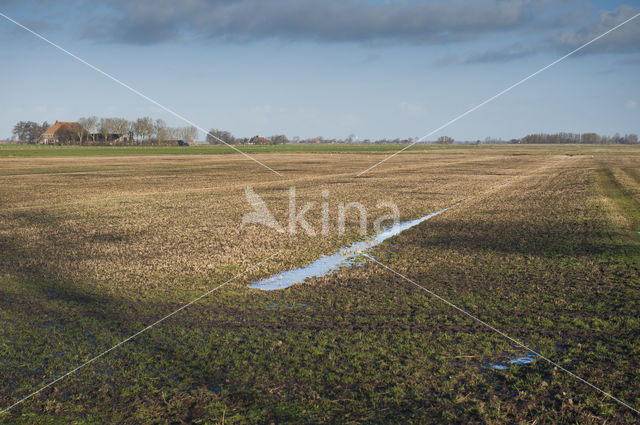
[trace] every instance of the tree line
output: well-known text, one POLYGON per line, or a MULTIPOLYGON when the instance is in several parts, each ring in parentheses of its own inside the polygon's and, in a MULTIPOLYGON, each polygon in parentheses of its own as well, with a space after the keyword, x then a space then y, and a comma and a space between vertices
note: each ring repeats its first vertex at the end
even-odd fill
MULTIPOLYGON (((212 128, 206 136, 206 141, 211 144, 237 144, 260 143, 275 145, 282 144, 295 143, 310 144, 308 143, 321 144, 339 144, 362 143, 387 144, 408 144, 413 142, 418 139, 410 138, 405 138, 369 140, 369 139, 358 140, 353 134, 344 139, 318 137, 310 138, 306 138, 294 137, 290 139, 285 135, 280 134, 267 137, 266 138, 257 136, 251 138, 243 137, 235 137, 228 131, 212 128)), ((456 140, 447 136, 442 136, 433 142, 437 144, 453 144, 456 140)))
MULTIPOLYGON (((190 143, 198 138, 198 129, 192 126, 180 127, 170 127, 161 119, 154 120, 149 117, 144 117, 131 121, 124 118, 102 118, 91 116, 78 119, 78 125, 71 128, 63 127, 55 134, 59 144, 112 144, 116 142, 120 144, 152 145, 165 143, 172 140, 182 140, 190 143)), ((14 127, 12 132, 15 139, 22 142, 31 144, 38 143, 40 137, 50 126, 46 121, 41 124, 31 121, 20 121, 14 127)))
MULTIPOLYGON (((195 126, 170 127, 163 120, 144 117, 131 121, 124 118, 102 118, 91 116, 78 119, 79 126, 59 130, 56 134, 59 144, 120 144, 155 145, 180 140, 187 142, 192 142, 198 138, 198 130, 195 126)), ((212 128, 206 136, 206 141, 211 144, 270 144, 274 145, 292 143, 319 143, 323 144, 358 143, 391 144, 409 144, 415 142, 416 138, 404 138, 371 140, 367 139, 359 140, 352 134, 344 139, 334 139, 319 137, 303 139, 296 137, 289 139, 286 135, 280 134, 267 137, 236 137, 228 131, 212 128)), ((636 134, 605 136, 594 133, 576 133, 562 132, 553 134, 530 134, 519 139, 513 139, 507 142, 497 139, 486 138, 484 143, 555 144, 638 144, 638 138, 636 134)), ((24 143, 38 143, 39 138, 51 126, 46 121, 41 124, 31 121, 20 121, 13 128, 14 139, 24 143)), ((456 143, 452 137, 442 136, 431 143, 449 145, 456 143)), ((480 144, 480 140, 471 143, 480 144)))
POLYGON ((605 136, 594 133, 558 133, 554 134, 531 134, 517 140, 512 143, 529 144, 638 144, 638 136, 635 134, 627 134, 623 136, 617 133, 613 136, 605 136))
POLYGON ((235 144, 246 144, 251 143, 276 145, 281 144, 285 144, 299 141, 299 137, 292 140, 288 139, 286 135, 275 135, 268 137, 255 136, 250 138, 246 137, 235 137, 230 132, 213 128, 209 130, 206 136, 206 141, 210 144, 226 144, 230 145, 235 144))
MULTIPOLYGON (((168 140, 183 140, 190 143, 198 137, 198 129, 192 126, 180 127, 169 127, 163 120, 144 117, 132 121, 122 118, 101 118, 94 116, 79 118, 77 122, 81 126, 74 131, 60 130, 57 134, 60 143, 67 144, 96 144, 112 142, 124 135, 129 136, 128 141, 136 144, 147 145, 162 143, 168 140)), ((206 141, 211 144, 241 144, 254 143, 257 139, 262 143, 272 144, 303 143, 337 144, 346 143, 405 144, 415 142, 415 138, 404 138, 371 140, 367 139, 358 140, 353 134, 344 139, 319 137, 307 138, 294 137, 290 139, 286 135, 280 134, 267 137, 236 137, 228 131, 212 128, 206 136, 206 141)), ((15 140, 25 143, 37 143, 40 137, 51 125, 46 121, 41 124, 31 121, 20 121, 14 127, 12 133, 15 140)), ((433 143, 442 144, 454 144, 454 138, 442 136, 433 143)))

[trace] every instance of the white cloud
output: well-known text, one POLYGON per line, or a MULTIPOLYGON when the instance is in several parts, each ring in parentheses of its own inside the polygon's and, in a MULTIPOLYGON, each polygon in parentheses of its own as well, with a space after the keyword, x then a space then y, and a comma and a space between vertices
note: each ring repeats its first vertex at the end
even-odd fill
POLYGON ((624 105, 627 109, 633 110, 637 109, 638 105, 636 101, 629 99, 631 100, 627 100, 624 105))

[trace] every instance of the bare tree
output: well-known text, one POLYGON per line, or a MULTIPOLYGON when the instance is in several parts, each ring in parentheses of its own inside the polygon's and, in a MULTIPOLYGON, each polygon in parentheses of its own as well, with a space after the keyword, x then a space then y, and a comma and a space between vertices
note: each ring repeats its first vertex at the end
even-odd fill
POLYGON ((169 139, 169 133, 168 128, 165 121, 161 119, 157 119, 154 124, 154 130, 158 143, 161 143, 169 139))
POLYGON ((104 142, 109 142, 110 135, 111 136, 114 132, 114 128, 113 119, 109 118, 101 118, 100 121, 100 132, 103 138, 104 142))
POLYGON ((78 141, 80 145, 82 145, 85 137, 87 135, 87 131, 85 129, 82 125, 74 125, 71 131, 75 137, 78 141))
POLYGON ((153 120, 149 117, 145 117, 137 119, 134 125, 134 133, 138 136, 139 140, 142 139, 142 140, 150 138, 154 131, 154 125, 153 120))
POLYGON ((181 139, 187 142, 193 142, 198 136, 198 130, 196 127, 192 126, 186 126, 181 129, 181 139))
POLYGON ((100 121, 98 117, 94 116, 88 117, 81 117, 78 121, 81 126, 91 135, 93 141, 95 142, 95 135, 98 131, 98 125, 100 121))
POLYGON ((134 136, 135 122, 133 121, 128 121, 127 124, 127 133, 129 137, 129 140, 132 144, 135 140, 134 141, 134 136))
POLYGON ((581 135, 581 139, 582 143, 587 144, 597 144, 601 142, 601 138, 598 134, 594 133, 584 133, 581 135))
POLYGON ((285 144, 289 142, 289 141, 285 135, 276 135, 269 137, 269 138, 272 144, 276 145, 279 144, 285 144))
POLYGON ((235 138, 230 132, 222 130, 215 129, 211 129, 206 137, 206 141, 210 144, 222 144, 223 142, 228 144, 232 144, 236 142, 235 138))
POLYGON ((119 138, 123 136, 128 136, 129 132, 130 124, 128 120, 123 118, 112 118, 112 132, 118 135, 119 138))
POLYGON ((632 133, 630 134, 626 134, 624 138, 624 143, 631 144, 637 144, 638 142, 638 137, 636 134, 632 133))
POLYGON ((450 137, 446 136, 440 136, 436 141, 437 144, 445 144, 447 145, 452 144, 454 143, 454 139, 450 137))

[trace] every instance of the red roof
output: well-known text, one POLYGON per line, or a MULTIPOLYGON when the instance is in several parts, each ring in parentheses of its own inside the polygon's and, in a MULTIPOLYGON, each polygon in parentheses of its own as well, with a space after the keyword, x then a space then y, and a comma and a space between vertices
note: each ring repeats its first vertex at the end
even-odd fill
POLYGON ((51 135, 53 136, 58 131, 63 128, 69 131, 74 132, 80 127, 80 124, 76 122, 63 122, 55 121, 57 122, 47 129, 41 136, 51 135))

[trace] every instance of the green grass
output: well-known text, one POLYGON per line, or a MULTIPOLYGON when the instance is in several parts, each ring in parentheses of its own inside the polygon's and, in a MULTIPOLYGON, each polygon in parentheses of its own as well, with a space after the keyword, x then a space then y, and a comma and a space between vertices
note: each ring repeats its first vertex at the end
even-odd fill
MULTIPOLYGON (((0 144, 0 157, 45 157, 68 156, 118 156, 141 155, 187 155, 232 154, 238 151, 224 145, 197 145, 185 147, 169 146, 72 146, 0 144)), ((542 155, 551 154, 586 155, 602 154, 609 155, 640 155, 640 151, 634 146, 619 145, 615 146, 590 145, 450 145, 417 144, 411 147, 406 151, 463 150, 473 149, 511 151, 510 155, 542 155), (606 152, 600 151, 606 148, 606 152)), ((363 153, 380 153, 395 152, 407 145, 385 144, 287 144, 262 146, 250 145, 236 145, 237 150, 251 154, 256 153, 363 153)))
MULTIPOLYGON (((146 146, 63 146, 41 145, 18 145, 6 144, 0 146, 0 157, 36 157, 59 156, 116 156, 139 155, 225 154, 237 153, 237 151, 225 145, 203 145, 184 147, 146 146)), ((392 152, 400 149, 405 145, 345 145, 337 144, 333 145, 325 144, 314 145, 310 144, 290 144, 286 145, 261 146, 251 145, 235 145, 238 150, 248 153, 301 153, 318 152, 322 153, 335 152, 354 152, 358 153, 367 152, 392 152)), ((461 148, 458 146, 415 145, 409 150, 436 150, 456 148, 461 148)))

